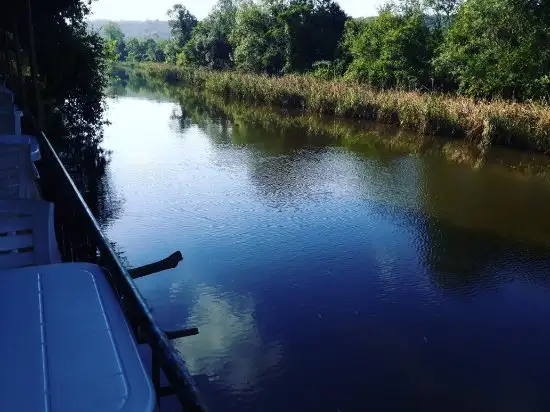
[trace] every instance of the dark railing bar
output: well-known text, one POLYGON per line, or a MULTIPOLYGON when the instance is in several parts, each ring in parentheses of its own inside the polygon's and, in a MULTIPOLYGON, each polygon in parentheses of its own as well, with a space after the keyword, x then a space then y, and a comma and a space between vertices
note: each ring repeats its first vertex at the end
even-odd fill
POLYGON ((161 398, 160 391, 161 386, 160 381, 160 366, 157 359, 157 355, 156 357, 154 353, 152 355, 151 366, 152 382, 155 389, 156 397, 157 410, 161 411, 160 410, 160 396, 161 398))
MULTIPOLYGON (((124 304, 127 300, 137 311, 139 325, 144 337, 151 347, 153 354, 155 354, 170 385, 174 389, 174 393, 186 411, 205 412, 206 408, 199 396, 198 389, 183 360, 179 355, 167 336, 154 321, 145 301, 128 272, 120 262, 101 230, 94 217, 45 134, 40 131, 39 138, 44 148, 53 159, 61 174, 60 178, 66 181, 81 207, 88 218, 91 230, 96 238, 97 246, 106 262, 112 265, 109 270, 118 272, 119 276, 114 276, 110 273, 111 282, 115 288, 123 296, 124 304)), ((63 197, 67 198, 69 194, 65 193, 63 197)))

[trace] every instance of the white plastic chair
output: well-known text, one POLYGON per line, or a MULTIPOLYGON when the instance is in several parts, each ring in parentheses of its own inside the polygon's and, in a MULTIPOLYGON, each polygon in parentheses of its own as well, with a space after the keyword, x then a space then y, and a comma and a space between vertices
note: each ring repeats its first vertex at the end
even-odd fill
MULTIPOLYGON (((0 112, 0 133, 5 134, 16 134, 17 128, 16 123, 17 125, 16 117, 15 113, 13 111, 9 112, 8 110, 4 112, 0 112)), ((17 120, 19 120, 18 116, 17 120)))
POLYGON ((0 199, 16 199, 14 198, 27 199, 38 198, 38 192, 34 178, 33 165, 30 157, 30 145, 26 144, 0 144, 0 199))
POLYGON ((15 130, 15 134, 17 135, 21 135, 22 133, 22 123, 21 119, 23 116, 23 111, 20 110, 15 107, 14 114, 15 130))
POLYGON ((21 135, 21 117, 23 116, 23 112, 15 105, 13 92, 4 86, 0 84, 0 133, 7 134, 12 134, 21 135))
POLYGON ((29 135, 5 134, 0 134, 0 144, 26 144, 30 145, 30 157, 33 162, 37 161, 41 159, 40 147, 37 138, 34 136, 29 135))
POLYGON ((15 103, 14 99, 14 95, 13 92, 2 84, 0 84, 0 111, 13 111, 14 103, 15 103))
POLYGON ((40 200, 14 199, 10 200, 0 200, 0 269, 5 269, 56 263, 60 263, 61 259, 55 236, 54 223, 54 207, 53 203, 40 200))

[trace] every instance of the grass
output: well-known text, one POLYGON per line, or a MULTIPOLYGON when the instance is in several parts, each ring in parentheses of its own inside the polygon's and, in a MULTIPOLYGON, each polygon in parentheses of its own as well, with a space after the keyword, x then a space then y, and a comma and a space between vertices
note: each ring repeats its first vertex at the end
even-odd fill
POLYGON ((397 125, 425 135, 431 135, 464 138, 478 146, 483 153, 493 144, 523 149, 528 149, 550 154, 550 106, 541 102, 527 102, 523 103, 501 100, 479 100, 455 95, 394 90, 376 90, 357 83, 340 80, 326 81, 303 75, 290 75, 278 77, 227 71, 223 72, 185 68, 160 64, 148 64, 143 67, 149 76, 163 79, 172 84, 181 84, 199 90, 207 91, 227 98, 245 102, 264 104, 290 109, 299 109, 307 112, 348 118, 361 119, 397 125))

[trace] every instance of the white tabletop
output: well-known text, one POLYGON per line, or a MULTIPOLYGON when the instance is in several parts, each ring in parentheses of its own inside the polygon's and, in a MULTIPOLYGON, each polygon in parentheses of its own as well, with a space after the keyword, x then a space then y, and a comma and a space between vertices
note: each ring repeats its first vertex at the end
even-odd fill
POLYGON ((100 266, 83 263, 64 263, 0 271, 0 327, 2 331, 0 342, 0 411, 50 411, 54 412, 101 411, 153 411, 155 403, 154 391, 138 354, 136 345, 117 300, 100 266))

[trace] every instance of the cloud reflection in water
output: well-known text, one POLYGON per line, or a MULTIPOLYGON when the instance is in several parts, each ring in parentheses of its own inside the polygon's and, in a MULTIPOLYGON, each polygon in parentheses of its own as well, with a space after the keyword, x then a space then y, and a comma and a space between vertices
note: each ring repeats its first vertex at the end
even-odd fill
POLYGON ((258 382, 276 367, 282 359, 282 346, 280 342, 263 342, 258 329, 254 313, 255 306, 252 298, 222 292, 212 286, 200 285, 197 289, 198 297, 192 306, 187 324, 199 326, 200 332, 198 336, 177 341, 176 345, 186 362, 192 375, 204 375, 233 392, 241 395, 253 393, 262 386, 258 382))

